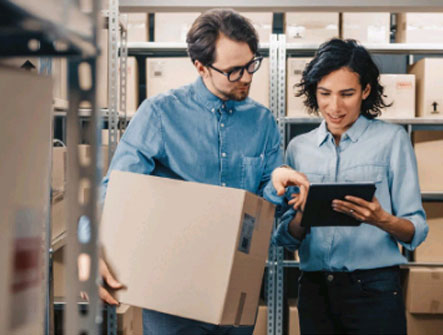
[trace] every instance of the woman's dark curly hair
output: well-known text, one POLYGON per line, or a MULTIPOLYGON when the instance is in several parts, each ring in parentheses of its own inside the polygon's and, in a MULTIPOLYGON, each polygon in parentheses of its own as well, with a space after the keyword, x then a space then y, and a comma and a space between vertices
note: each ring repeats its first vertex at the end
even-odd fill
POLYGON ((306 67, 303 72, 301 82, 295 85, 299 90, 296 95, 298 97, 305 96, 304 104, 309 108, 309 113, 313 113, 318 114, 318 105, 316 97, 316 91, 318 82, 325 76, 345 66, 359 75, 359 80, 363 90, 369 84, 371 88, 370 94, 362 103, 361 110, 361 114, 369 119, 373 119, 381 114, 381 109, 393 105, 385 103, 383 99, 383 93, 384 89, 379 82, 379 71, 371 56, 368 51, 354 40, 349 39, 345 40, 334 38, 324 43, 320 46, 313 59, 306 67))

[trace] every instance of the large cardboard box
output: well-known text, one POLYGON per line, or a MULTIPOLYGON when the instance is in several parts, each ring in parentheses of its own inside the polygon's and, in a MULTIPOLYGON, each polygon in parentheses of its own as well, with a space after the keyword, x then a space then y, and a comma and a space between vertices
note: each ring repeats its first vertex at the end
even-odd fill
POLYGON ((443 191, 443 131, 414 131, 413 136, 414 148, 418 166, 418 173, 421 192, 439 192, 443 191))
POLYGON ((148 98, 175 88, 191 83, 196 80, 199 75, 196 69, 188 57, 182 57, 178 58, 147 58, 147 96, 148 98))
POLYGON ((443 314, 443 267, 432 268, 420 267, 414 267, 409 270, 406 286, 406 308, 410 313, 417 314, 443 314))
POLYGON ((258 34, 260 44, 261 43, 269 43, 270 39, 270 35, 272 34, 273 18, 273 12, 240 12, 240 14, 250 20, 256 30, 258 34))
POLYGON ((47 271, 44 258, 45 246, 43 238, 49 217, 50 189, 51 140, 52 120, 52 79, 47 76, 39 76, 33 73, 10 68, 0 68, 0 95, 2 119, 0 123, 0 186, 2 191, 0 195, 0 266, 2 273, 0 277, 0 334, 16 335, 21 334, 43 334, 44 330, 45 282, 47 271))
POLYGON ((187 13, 155 13, 154 36, 154 42, 186 42, 186 36, 193 23, 197 17, 202 13, 199 12, 191 12, 187 13))
POLYGON ((323 12, 307 13, 286 13, 286 39, 288 43, 322 43, 334 37, 339 37, 339 17, 338 13, 327 13, 323 12))
POLYGON ((443 203, 439 202, 429 202, 423 204, 427 219, 426 221, 429 226, 429 230, 428 235, 426 239, 415 251, 415 261, 420 262, 436 262, 443 263, 443 203))
POLYGON ((382 110, 381 118, 389 119, 390 118, 415 118, 415 75, 409 74, 380 74, 380 82, 384 89, 384 102, 391 103, 393 105, 382 110))
POLYGON ((267 333, 267 328, 268 310, 267 306, 262 302, 261 302, 258 308, 256 321, 255 326, 253 331, 253 335, 266 335, 267 333))
POLYGON ((66 179, 67 175, 66 171, 67 167, 67 154, 66 147, 53 147, 52 154, 52 183, 51 181, 52 190, 58 192, 63 192, 65 189, 66 179))
POLYGON ((354 39, 362 43, 390 43, 390 13, 357 13, 343 13, 342 33, 344 39, 354 39))
POLYGON ((396 42, 401 43, 443 43, 443 13, 400 13, 397 17, 397 29, 396 42))
POLYGON ((132 306, 122 304, 122 305, 118 306, 116 310, 117 316, 117 335, 143 335, 142 309, 132 306))
POLYGON ((288 303, 289 307, 289 335, 300 335, 299 317, 297 303, 296 299, 289 299, 288 303))
POLYGON ((254 73, 250 89, 249 96, 252 99, 262 104, 268 108, 270 107, 269 98, 270 93, 269 88, 270 77, 269 72, 270 69, 269 58, 264 58, 261 65, 260 69, 255 73, 254 73))
POLYGON ((128 117, 132 117, 136 112, 138 107, 139 93, 138 69, 137 62, 135 57, 127 57, 127 70, 126 103, 126 112, 128 117))
POLYGON ((407 321, 407 334, 410 335, 443 335, 443 315, 412 314, 408 312, 406 313, 407 321))
POLYGON ((183 317, 220 325, 253 325, 255 320, 264 268, 267 255, 274 212, 274 206, 260 198, 243 190, 117 171, 112 171, 105 201, 101 226, 101 241, 104 251, 104 256, 115 275, 126 287, 117 296, 120 302, 183 317))
POLYGON ((308 113, 308 108, 304 104, 304 96, 300 97, 296 97, 296 93, 300 90, 296 86, 301 80, 303 71, 312 58, 308 58, 304 57, 298 58, 288 58, 287 63, 287 107, 286 116, 291 117, 297 117, 301 118, 312 117, 316 116, 308 113))
POLYGON ((443 88, 441 79, 443 75, 443 58, 425 58, 412 65, 409 69, 408 73, 416 75, 416 105, 417 111, 416 115, 422 117, 443 117, 443 88))
POLYGON ((145 42, 149 40, 149 22, 148 17, 149 17, 147 13, 126 13, 128 19, 127 24, 127 42, 145 42))

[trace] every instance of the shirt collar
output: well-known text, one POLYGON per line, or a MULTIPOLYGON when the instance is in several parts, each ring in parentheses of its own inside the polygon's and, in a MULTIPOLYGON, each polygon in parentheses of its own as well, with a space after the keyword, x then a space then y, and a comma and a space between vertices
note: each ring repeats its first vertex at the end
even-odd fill
MULTIPOLYGON (((343 134, 342 138, 344 139, 349 138, 352 142, 356 142, 359 138, 364 132, 368 126, 370 121, 364 116, 361 114, 351 127, 343 134)), ((328 137, 332 135, 327 128, 326 122, 324 119, 319 127, 318 137, 318 141, 317 143, 319 147, 325 142, 328 137)))
POLYGON ((195 93, 199 100, 199 102, 203 104, 209 111, 214 112, 220 109, 223 109, 229 112, 233 112, 240 105, 245 101, 239 101, 229 100, 225 101, 216 96, 211 92, 209 90, 204 83, 200 75, 192 85, 195 93))

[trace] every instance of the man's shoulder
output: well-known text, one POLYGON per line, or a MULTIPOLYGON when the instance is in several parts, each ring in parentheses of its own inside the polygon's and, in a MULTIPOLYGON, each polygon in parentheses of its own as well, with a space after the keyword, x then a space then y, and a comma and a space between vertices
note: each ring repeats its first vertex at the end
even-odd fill
POLYGON ((147 99, 151 105, 156 106, 162 106, 166 104, 183 103, 186 99, 190 99, 193 93, 193 84, 192 83, 176 88, 174 88, 162 93, 160 93, 147 99))

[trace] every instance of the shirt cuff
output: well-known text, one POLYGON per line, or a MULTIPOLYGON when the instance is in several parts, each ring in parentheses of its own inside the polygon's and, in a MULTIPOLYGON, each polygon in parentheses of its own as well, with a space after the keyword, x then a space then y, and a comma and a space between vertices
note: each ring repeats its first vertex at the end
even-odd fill
POLYGON ((292 221, 296 214, 295 210, 291 208, 283 215, 277 228, 273 234, 272 241, 273 245, 282 246, 289 250, 294 251, 298 249, 301 243, 301 241, 293 237, 289 232, 289 225, 291 221, 292 221))
POLYGON ((399 243, 408 250, 411 251, 415 250, 425 239, 428 233, 429 228, 425 220, 422 216, 418 215, 413 215, 415 216, 405 217, 402 218, 409 220, 414 226, 415 230, 414 235, 411 242, 408 243, 398 240, 399 243))
POLYGON ((272 180, 270 180, 265 187, 263 191, 263 198, 268 201, 276 205, 280 205, 284 204, 284 195, 282 196, 277 195, 277 192, 273 185, 272 180))

